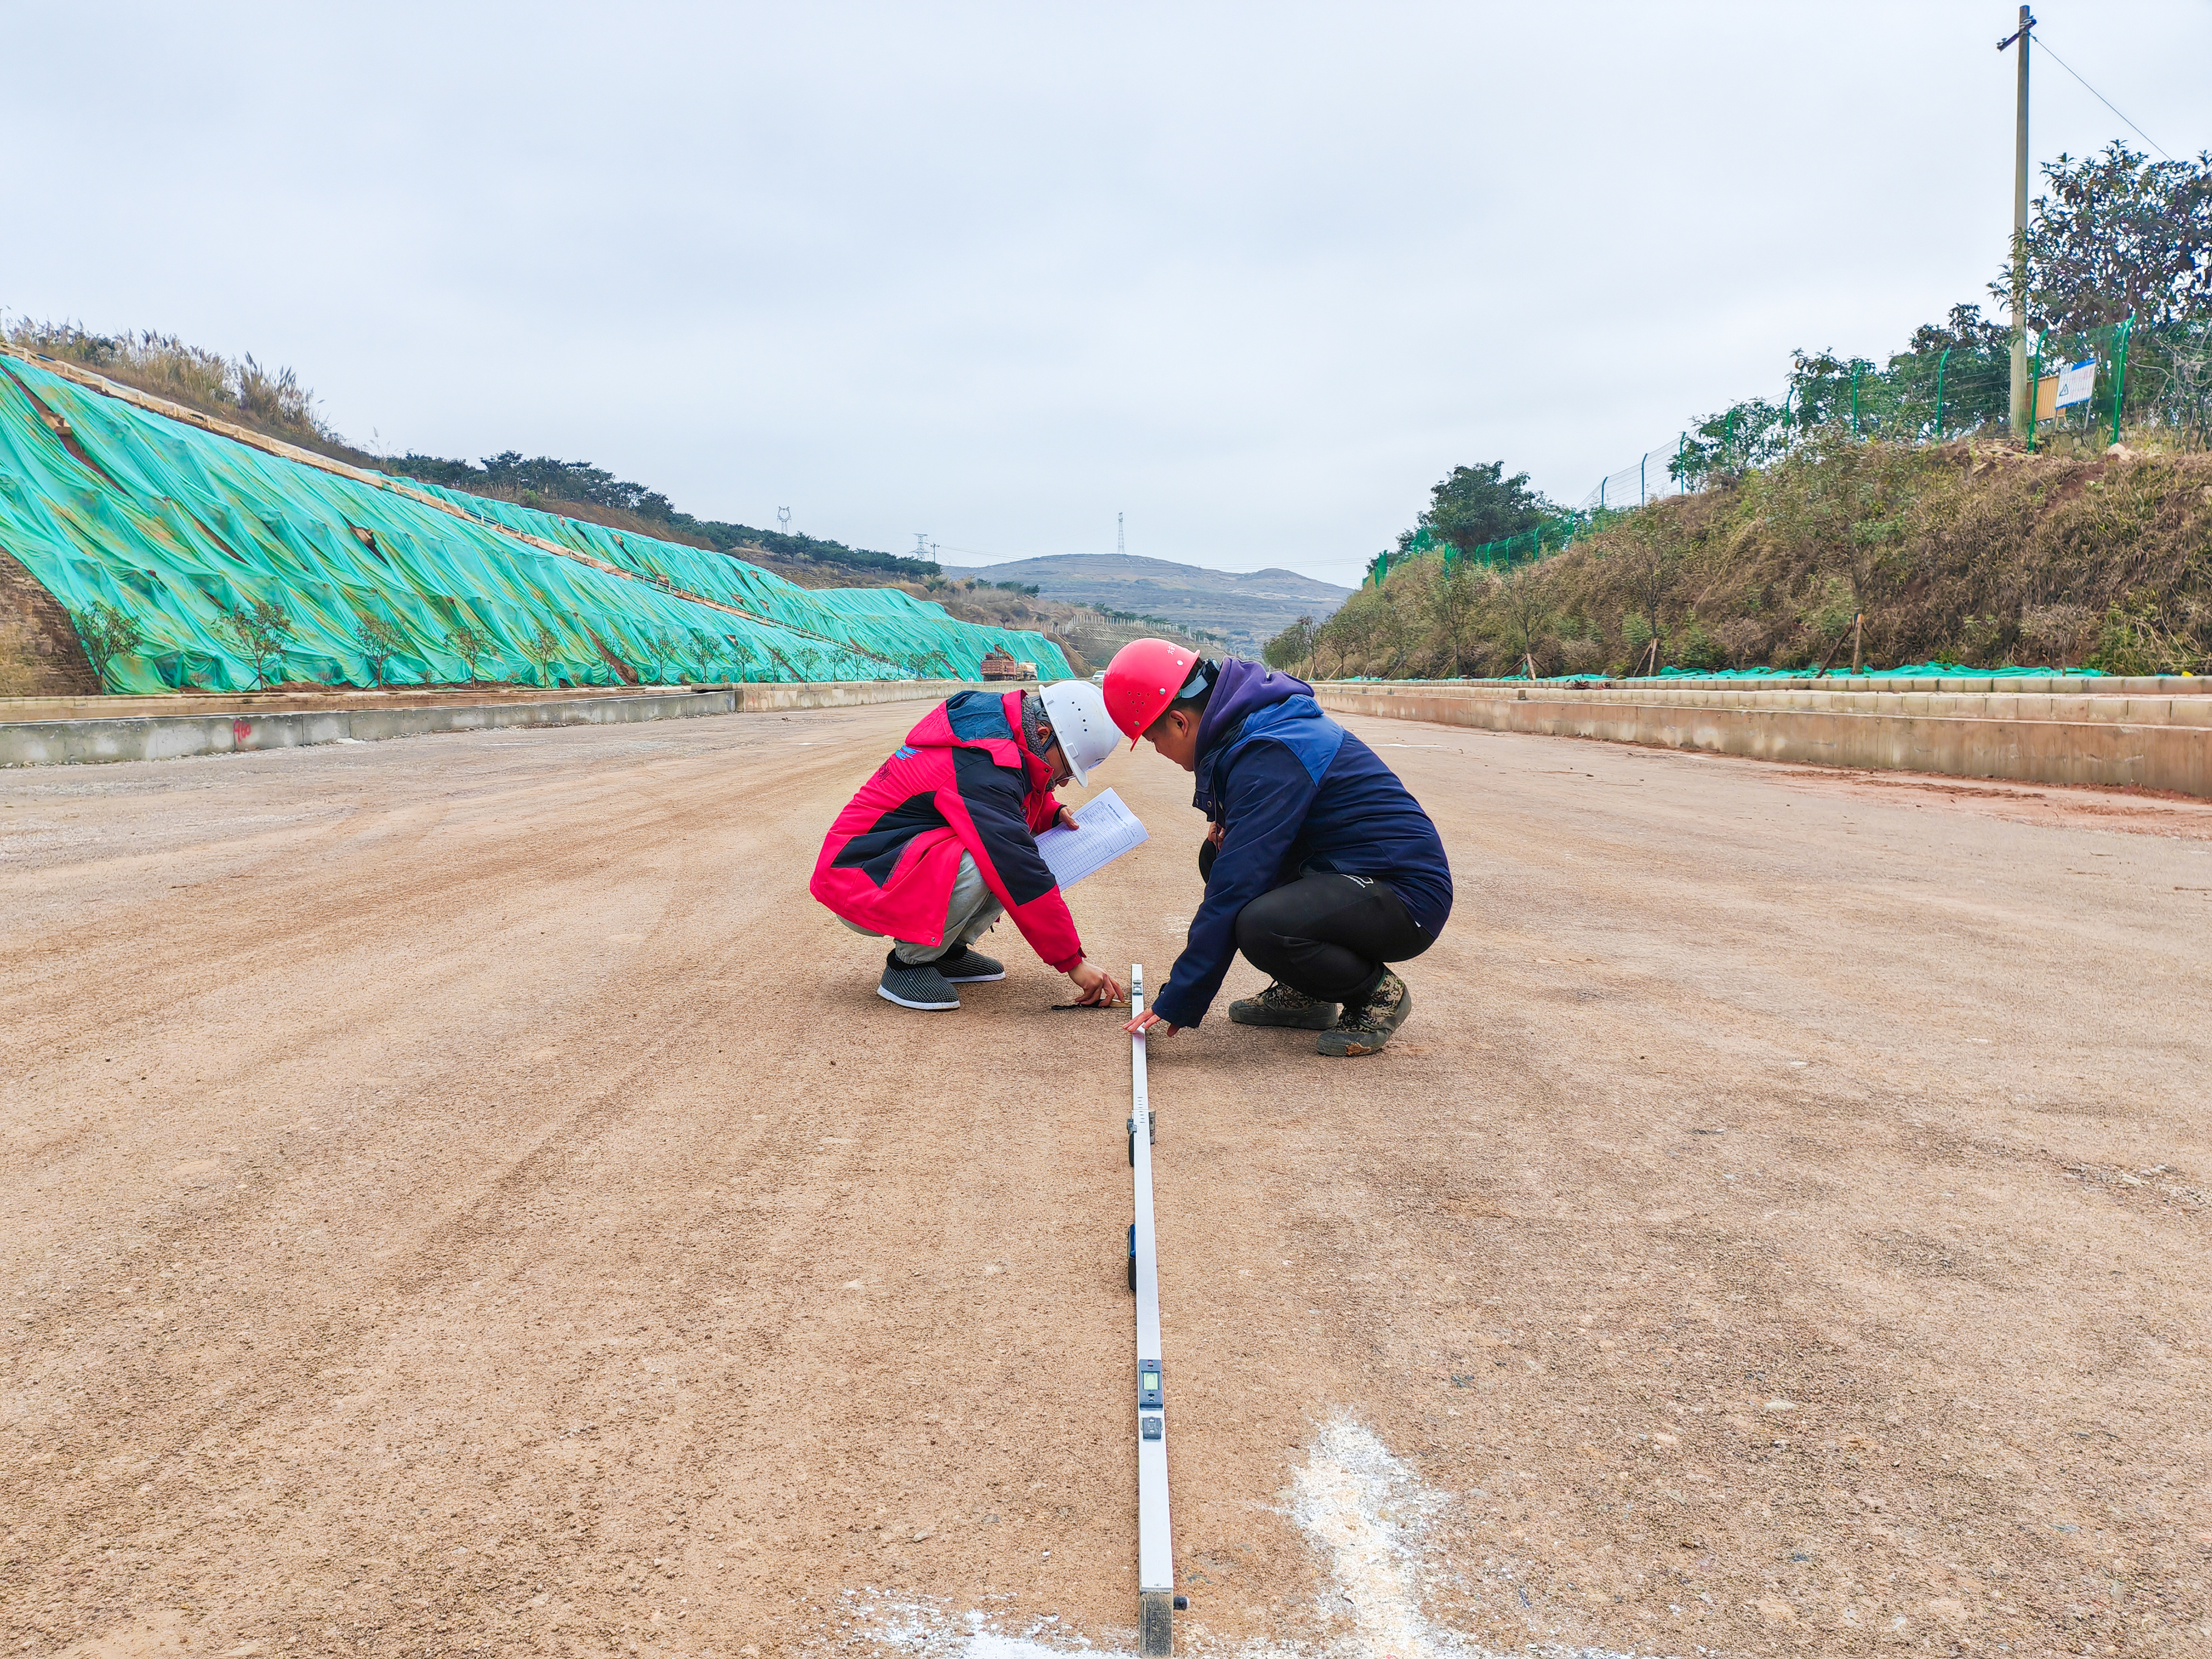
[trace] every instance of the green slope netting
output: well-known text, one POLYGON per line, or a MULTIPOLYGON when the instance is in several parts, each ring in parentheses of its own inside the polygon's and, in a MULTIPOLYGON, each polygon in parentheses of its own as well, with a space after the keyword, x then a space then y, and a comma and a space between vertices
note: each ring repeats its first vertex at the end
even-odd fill
POLYGON ((137 622, 143 642, 105 665, 110 690, 243 690, 259 683, 376 684, 372 658, 389 651, 382 680, 397 684, 488 680, 547 684, 978 677, 983 655, 994 648, 1035 665, 1045 681, 1069 677, 1066 657, 1042 635, 964 623, 897 589, 806 590, 729 556, 423 485, 407 485, 471 514, 466 520, 377 486, 278 458, 85 389, 20 360, 0 360, 0 548, 22 562, 80 622, 104 605, 137 622), (290 625, 258 666, 235 618, 274 605, 290 625), (617 567, 620 575, 528 545, 495 526, 521 532, 617 567), (686 593, 754 612, 758 622, 696 602, 686 593), (67 422, 67 442, 43 418, 39 404, 67 422))
MULTIPOLYGON (((1988 668, 1933 661, 1886 669, 1867 667, 1859 671, 1856 678, 1955 678, 1990 679, 2013 678, 2104 678, 2104 671, 2090 668, 2029 665, 1988 668)), ((1657 678, 1742 680, 1784 678, 1799 679, 1818 676, 1820 665, 1812 663, 1797 669, 1763 667, 1741 670, 1710 670, 1670 666, 1661 669, 1657 678)), ((1851 678, 1848 665, 1828 670, 1829 678, 1851 678)))

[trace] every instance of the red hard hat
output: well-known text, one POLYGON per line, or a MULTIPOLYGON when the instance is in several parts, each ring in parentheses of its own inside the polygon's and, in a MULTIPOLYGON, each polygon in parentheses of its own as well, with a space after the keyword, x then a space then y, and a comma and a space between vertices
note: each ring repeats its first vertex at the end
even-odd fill
POLYGON ((1107 710, 1115 726, 1134 742, 1165 712, 1188 679, 1199 659, 1195 652, 1155 637, 1132 641, 1115 653, 1105 672, 1103 687, 1107 710))

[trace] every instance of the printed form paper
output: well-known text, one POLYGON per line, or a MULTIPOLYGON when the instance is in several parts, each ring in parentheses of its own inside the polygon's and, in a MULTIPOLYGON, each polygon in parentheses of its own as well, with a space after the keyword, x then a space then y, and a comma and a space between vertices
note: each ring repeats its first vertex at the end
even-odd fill
POLYGON ((1148 831, 1110 787, 1073 812, 1080 830, 1055 826, 1036 836, 1038 849, 1061 889, 1067 889, 1148 840, 1148 831))

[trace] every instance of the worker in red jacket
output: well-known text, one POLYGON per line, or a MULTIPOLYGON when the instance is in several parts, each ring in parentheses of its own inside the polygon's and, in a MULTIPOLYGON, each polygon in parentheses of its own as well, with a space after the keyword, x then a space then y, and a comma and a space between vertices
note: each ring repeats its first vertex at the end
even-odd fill
POLYGON ((891 939, 878 994, 900 1006, 932 1011, 958 1008, 958 984, 1005 979, 1004 966, 972 948, 981 934, 1007 914, 1042 959, 1073 980, 1081 1003, 1110 1006, 1125 994, 1112 975, 1088 962, 1062 892, 1036 847, 1037 833, 1074 820, 1050 792, 1072 779, 1083 786, 1090 769, 1115 750, 1116 734, 1097 687, 1068 680, 1036 692, 963 690, 931 711, 840 812, 823 842, 810 886, 811 894, 855 931, 891 939))

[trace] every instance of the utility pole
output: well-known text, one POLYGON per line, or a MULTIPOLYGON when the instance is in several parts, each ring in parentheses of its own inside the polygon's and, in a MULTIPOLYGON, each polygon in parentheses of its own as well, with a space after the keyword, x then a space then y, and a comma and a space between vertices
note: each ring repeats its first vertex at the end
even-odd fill
POLYGON ((1117 511, 1117 523, 1116 551, 1117 556, 1125 555, 1124 526, 1125 514, 1117 511))
POLYGON ((1997 43, 2000 52, 2017 44, 2016 140, 2011 293, 2010 424, 2015 435, 2027 435, 2032 428, 2033 389, 2028 383, 2028 359, 2026 341, 2027 237, 2029 181, 2028 116, 2029 106, 2029 50, 2034 21, 2028 4, 2019 7, 2019 26, 2015 33, 1997 43))

